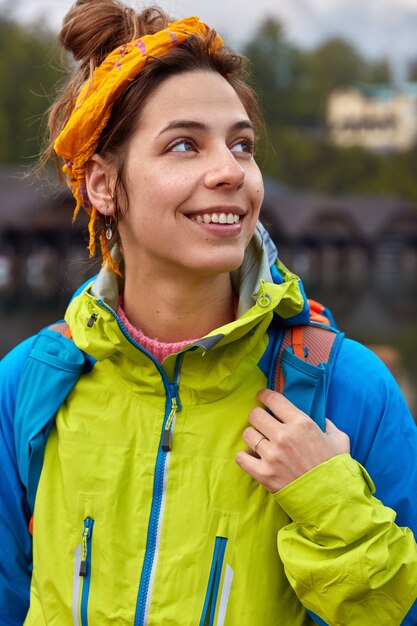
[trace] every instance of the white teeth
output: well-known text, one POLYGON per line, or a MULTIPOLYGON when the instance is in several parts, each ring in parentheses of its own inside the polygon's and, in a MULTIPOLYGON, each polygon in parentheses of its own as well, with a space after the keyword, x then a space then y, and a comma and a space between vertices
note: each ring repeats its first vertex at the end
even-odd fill
POLYGON ((228 225, 237 224, 240 222, 240 217, 238 214, 228 213, 229 214, 223 213, 214 213, 210 214, 206 213, 202 215, 201 214, 191 215, 191 220, 200 223, 211 224, 209 223, 222 224, 230 224, 228 225))

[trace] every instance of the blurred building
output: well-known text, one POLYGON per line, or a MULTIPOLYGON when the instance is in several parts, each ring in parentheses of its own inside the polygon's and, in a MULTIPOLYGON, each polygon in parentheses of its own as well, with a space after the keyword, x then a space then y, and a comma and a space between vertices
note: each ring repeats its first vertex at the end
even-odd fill
MULTIPOLYGON (((329 285, 337 283, 342 280, 346 283, 366 280, 369 272, 386 276, 403 275, 417 276, 417 210, 413 204, 400 198, 367 196, 333 196, 287 188, 274 181, 266 179, 262 218, 277 245, 284 261, 307 281, 311 280, 329 285)), ((18 170, 8 167, 0 167, 0 293, 22 289, 32 291, 40 297, 56 290, 69 278, 76 287, 85 274, 93 270, 86 251, 87 231, 87 218, 82 212, 75 223, 71 223, 74 201, 66 186, 58 183, 56 176, 51 174, 47 180, 24 178, 18 170)))
POLYGON ((349 147, 357 145, 372 150, 388 152, 394 152, 405 151, 417 145, 417 83, 407 83, 401 86, 369 86, 342 88, 335 90, 330 94, 327 105, 327 122, 332 142, 341 147, 349 147))
POLYGON ((27 176, 22 170, 12 166, 0 166, 0 294, 14 296, 20 292, 36 294, 36 298, 45 300, 56 297, 56 292, 67 280, 69 267, 74 260, 78 260, 85 252, 84 234, 86 227, 86 221, 82 215, 72 226, 71 221, 74 204, 71 195, 52 172, 45 174, 40 179, 33 175, 27 176))
MULTIPOLYGON (((280 257, 291 269, 301 276, 307 285, 335 289, 342 288, 345 294, 352 288, 380 283, 384 294, 387 289, 392 294, 400 285, 406 290, 415 289, 417 278, 417 209, 411 202, 395 197, 360 196, 334 196, 290 189, 266 179, 265 197, 262 212, 262 219, 279 249, 280 257)), ((391 305, 402 306, 406 299, 397 296, 391 305)), ((377 319, 371 311, 365 317, 377 319)))

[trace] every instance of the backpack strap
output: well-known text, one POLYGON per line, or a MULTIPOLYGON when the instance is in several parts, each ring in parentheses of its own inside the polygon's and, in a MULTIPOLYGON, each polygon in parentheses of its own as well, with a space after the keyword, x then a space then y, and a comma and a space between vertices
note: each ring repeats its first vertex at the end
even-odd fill
POLYGON ((29 508, 33 512, 37 487, 43 463, 44 450, 56 413, 82 374, 92 369, 93 359, 79 349, 71 338, 69 327, 65 322, 60 322, 42 330, 37 334, 23 364, 17 388, 14 422, 14 434, 18 468, 20 478, 26 489, 29 508))
POLYGON ((70 328, 66 322, 65 321, 61 321, 51 325, 48 328, 53 331, 57 332, 59 334, 72 340, 72 334, 70 328))
POLYGON ((269 387, 283 394, 301 410, 307 414, 324 430, 327 398, 332 368, 344 335, 341 331, 329 326, 314 322, 304 325, 285 329, 279 346, 271 365, 269 381, 269 387))
POLYGON ((336 328, 338 328, 334 318, 332 313, 329 309, 319 302, 312 299, 308 299, 308 302, 310 310, 310 321, 315 322, 336 328))

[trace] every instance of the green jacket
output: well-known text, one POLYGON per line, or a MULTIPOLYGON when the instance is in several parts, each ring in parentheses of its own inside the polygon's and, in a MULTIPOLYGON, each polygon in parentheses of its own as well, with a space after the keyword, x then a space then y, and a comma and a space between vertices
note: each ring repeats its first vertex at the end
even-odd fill
POLYGON ((238 319, 158 363, 131 340, 115 313, 118 289, 116 277, 106 271, 71 302, 66 315, 76 345, 97 360, 92 370, 81 378, 59 410, 48 438, 34 509, 33 570, 27 626, 114 625, 207 626, 300 626, 314 623, 306 608, 322 617, 328 624, 356 626, 399 625, 416 595, 417 551, 412 531, 394 525, 395 514, 372 496, 373 485, 365 470, 347 454, 332 458, 272 496, 236 465, 234 455, 243 447, 242 434, 258 390, 268 383, 260 365, 268 343, 268 329, 275 313, 285 322, 300 313, 305 303, 298 279, 279 264, 283 283, 273 284, 266 258, 254 265, 249 258, 248 270, 233 278, 240 294, 238 319))

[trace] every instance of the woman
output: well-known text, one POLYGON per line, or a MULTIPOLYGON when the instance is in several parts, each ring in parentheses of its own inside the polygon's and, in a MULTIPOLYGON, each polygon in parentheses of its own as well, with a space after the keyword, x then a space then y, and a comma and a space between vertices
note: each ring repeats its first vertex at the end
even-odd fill
POLYGON ((326 412, 342 430, 327 420, 326 433, 280 394, 265 389, 267 380, 260 364, 267 350, 269 327, 298 324, 307 310, 299 281, 278 262, 274 265, 275 283, 257 222, 263 195, 262 177, 253 157, 259 119, 255 96, 241 79, 242 59, 223 46, 219 37, 195 17, 170 24, 163 12, 153 8, 139 14, 114 0, 78 0, 65 19, 60 40, 81 64, 50 112, 51 139, 78 204, 90 214, 90 252, 98 236, 105 262, 101 273, 75 296, 66 313, 65 337, 42 336, 57 348, 53 363, 59 363, 60 349, 86 354, 86 367, 67 397, 60 399, 55 418, 44 427, 28 455, 27 481, 22 478, 19 449, 7 433, 14 418, 14 436, 19 437, 20 414, 12 415, 21 395, 36 401, 41 395, 24 369, 16 400, 17 354, 31 349, 29 361, 37 358, 33 340, 3 360, 2 447, 7 479, 2 487, 2 614, 6 624, 154 624, 303 625, 312 623, 345 624, 400 624, 416 596, 417 550, 410 526, 416 522, 416 505, 408 500, 417 483, 415 461, 405 478, 402 463, 417 451, 417 431, 398 390, 381 364, 362 347, 345 340, 335 364, 326 412), (33 517, 33 548, 26 527, 31 513, 28 498, 37 446, 43 449, 33 517), (372 496, 373 484, 367 473, 349 454, 349 435, 355 455, 372 473, 385 504, 396 505, 400 525, 394 524, 395 513, 372 496))

